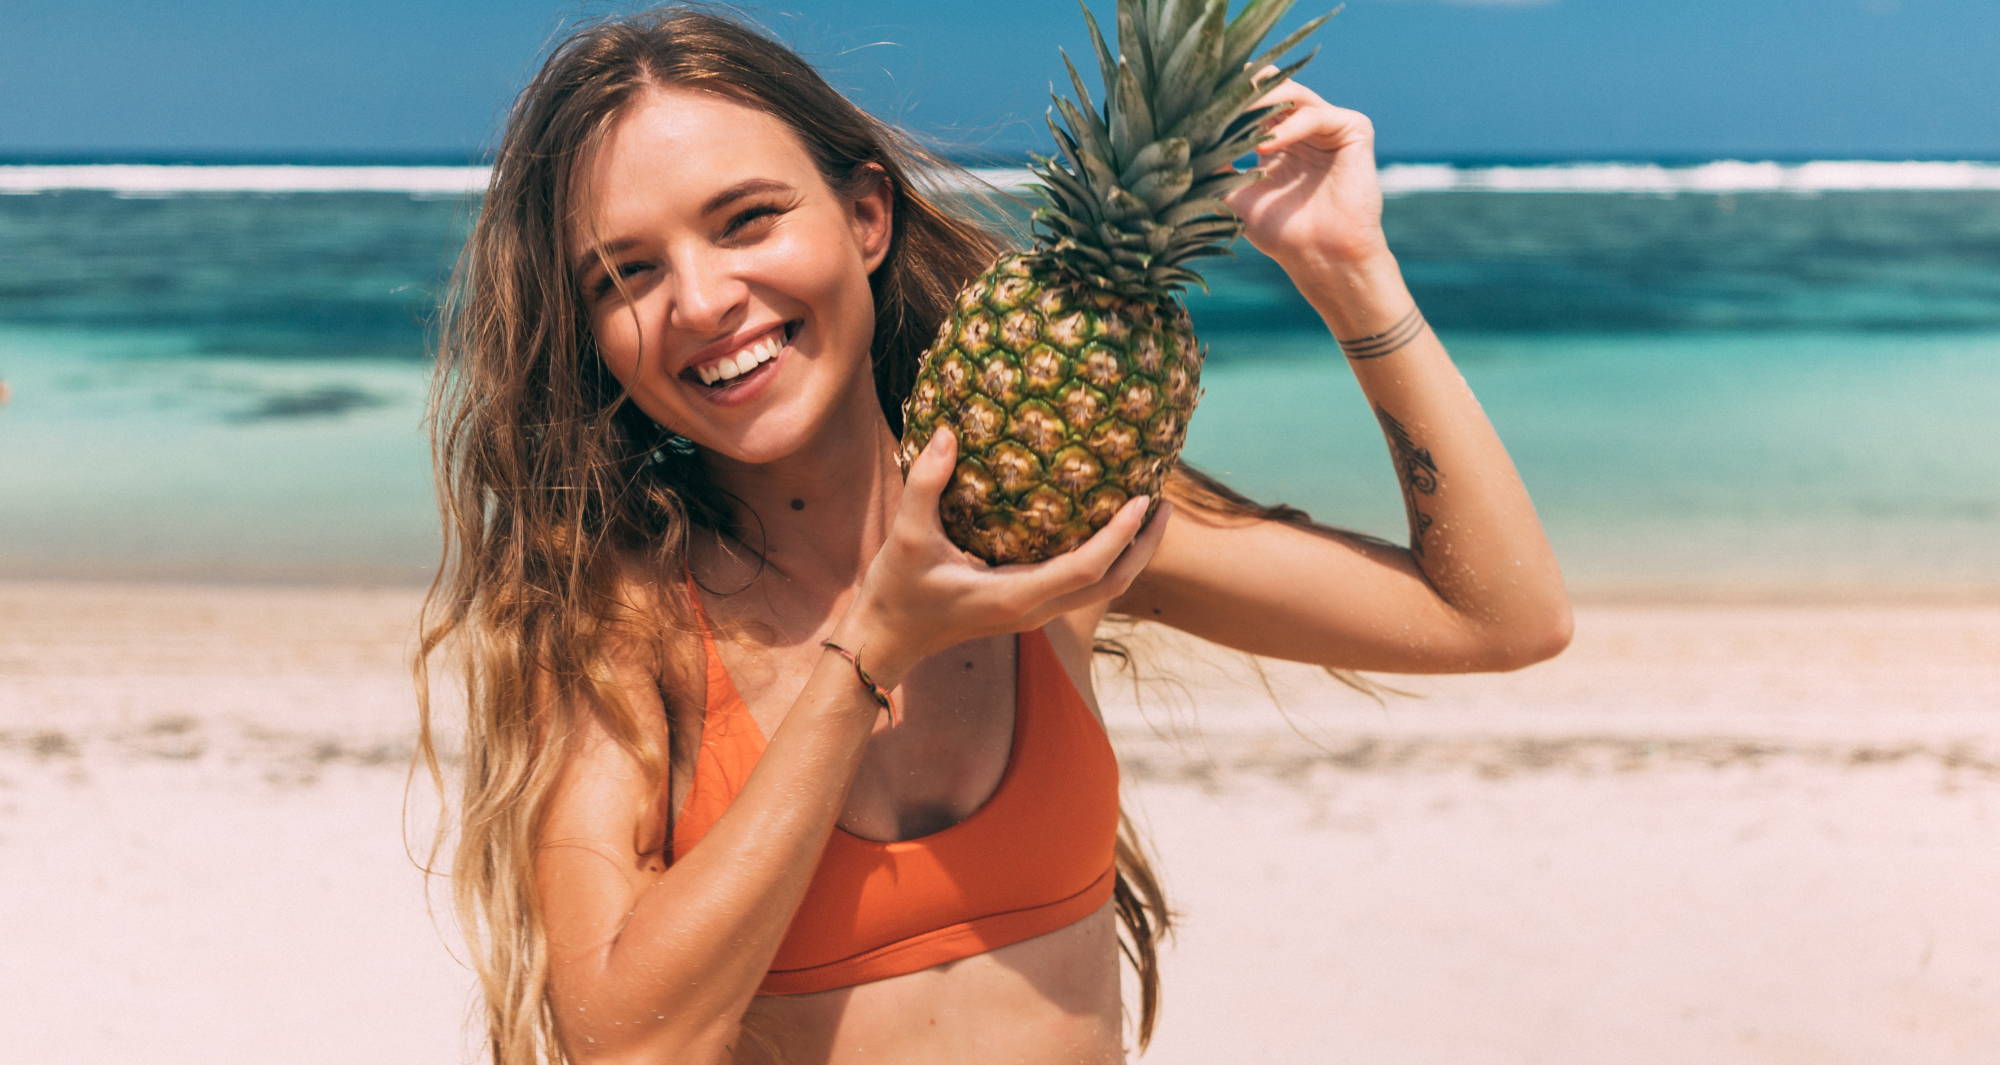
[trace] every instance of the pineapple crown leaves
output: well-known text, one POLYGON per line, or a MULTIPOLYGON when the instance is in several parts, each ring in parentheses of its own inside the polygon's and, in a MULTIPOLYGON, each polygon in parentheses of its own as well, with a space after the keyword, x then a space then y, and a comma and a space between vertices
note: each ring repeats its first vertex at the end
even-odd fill
POLYGON ((1133 298, 1151 298, 1203 280, 1184 264, 1205 255, 1223 254, 1242 226, 1222 198, 1256 177, 1230 168, 1231 161, 1251 151, 1272 108, 1247 109, 1251 101, 1292 76, 1316 55, 1316 50, 1259 82, 1252 75, 1293 49, 1337 11, 1315 18, 1260 53, 1259 44, 1295 0, 1251 0, 1232 18, 1226 17, 1228 0, 1116 0, 1117 54, 1113 53, 1087 6, 1083 12, 1106 96, 1100 108, 1066 51, 1062 56, 1075 99, 1054 92, 1049 124, 1060 154, 1032 157, 1045 205, 1034 212, 1037 252, 1090 285, 1133 298))

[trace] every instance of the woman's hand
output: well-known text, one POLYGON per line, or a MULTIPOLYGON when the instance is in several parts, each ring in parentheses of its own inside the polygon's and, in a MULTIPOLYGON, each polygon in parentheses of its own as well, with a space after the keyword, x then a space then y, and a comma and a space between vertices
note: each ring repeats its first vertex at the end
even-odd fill
POLYGON ((911 466, 887 538, 864 574, 861 589, 835 632, 863 646, 850 646, 882 684, 891 688, 918 660, 972 638, 1038 628, 1060 614, 1123 594, 1151 558, 1172 512, 1165 500, 1142 530, 1147 501, 1143 496, 1129 501, 1107 524, 1074 550, 1038 563, 991 566, 960 549, 946 537, 939 518, 939 502, 956 464, 955 436, 940 427, 911 466))
MULTIPOLYGON (((1278 105, 1287 108, 1268 120, 1268 137, 1256 146, 1263 178, 1233 192, 1226 200, 1243 220, 1248 240, 1297 278, 1304 271, 1357 264, 1388 251, 1381 226, 1382 196, 1376 170, 1373 126, 1366 114, 1334 106, 1296 82, 1288 81, 1262 97, 1255 106, 1278 105)), ((1277 68, 1267 66, 1259 78, 1275 73, 1277 68)))

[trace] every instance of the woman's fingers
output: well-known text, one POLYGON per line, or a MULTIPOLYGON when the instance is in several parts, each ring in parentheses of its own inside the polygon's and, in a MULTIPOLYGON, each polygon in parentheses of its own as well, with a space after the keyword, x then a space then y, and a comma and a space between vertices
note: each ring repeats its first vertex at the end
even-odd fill
POLYGON ((1163 500, 1139 534, 1117 557, 1114 563, 1092 585, 1052 600, 1044 611, 1050 618, 1099 600, 1114 599, 1124 593, 1150 562, 1163 538, 1174 508, 1171 503, 1163 500))
POLYGON ((937 529, 942 536, 938 510, 941 497, 955 469, 956 447, 955 436, 948 427, 939 426, 910 467, 898 505, 897 524, 920 529, 937 529))
POLYGON ((1031 579, 1025 593, 1034 609, 1051 600, 1071 595, 1095 585, 1114 564, 1139 533, 1147 504, 1147 496, 1130 499, 1108 523, 1073 550, 1046 561, 1017 567, 998 567, 1001 573, 1013 568, 1031 579))
MULTIPOLYGON (((1267 119, 1267 136, 1254 147, 1260 155, 1268 155, 1298 144, 1306 144, 1329 151, 1373 137, 1372 121, 1361 112, 1332 105, 1316 93, 1295 81, 1288 80, 1263 95, 1252 106, 1276 106, 1282 109, 1267 119)), ((1280 68, 1268 65, 1253 76, 1253 81, 1260 82, 1278 73, 1280 68)))
POLYGON ((1151 561, 1163 538, 1175 508, 1171 502, 1162 500, 1135 540, 1119 557, 1101 583, 1122 594, 1151 561))
POLYGON ((1372 122, 1364 113, 1319 102, 1312 106, 1295 106, 1272 125, 1265 138, 1253 146, 1258 155, 1269 155, 1301 144, 1328 151, 1333 151, 1374 138, 1372 122))

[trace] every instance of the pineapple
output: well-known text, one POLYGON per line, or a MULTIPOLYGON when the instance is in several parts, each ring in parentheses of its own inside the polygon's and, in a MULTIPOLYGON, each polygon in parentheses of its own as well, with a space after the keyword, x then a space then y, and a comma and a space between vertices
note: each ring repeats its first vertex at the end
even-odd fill
POLYGON ((1311 54, 1255 86, 1250 75, 1298 44, 1330 15, 1313 20, 1259 55, 1257 46, 1293 0, 1252 0, 1230 20, 1226 0, 1117 0, 1118 56, 1114 58, 1087 7, 1083 10, 1108 97, 1099 112, 1066 52, 1063 58, 1078 100, 1056 96, 1049 123, 1061 156, 1034 158, 1044 205, 1035 211, 1032 248, 1003 257, 965 288, 922 362, 905 403, 899 460, 905 471, 941 424, 959 439, 957 464, 941 503, 941 521, 952 542, 992 564, 1037 561, 1068 551, 1101 527, 1134 495, 1155 496, 1181 449, 1196 401, 1203 356, 1178 293, 1201 280, 1188 261, 1222 251, 1242 228, 1221 197, 1254 177, 1229 166, 1254 146, 1269 108, 1245 109, 1257 96, 1296 72, 1311 54))

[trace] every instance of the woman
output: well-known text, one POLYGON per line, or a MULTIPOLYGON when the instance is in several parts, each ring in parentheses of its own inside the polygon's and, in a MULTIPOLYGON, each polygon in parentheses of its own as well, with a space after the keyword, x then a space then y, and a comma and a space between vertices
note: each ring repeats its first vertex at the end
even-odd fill
POLYGON ((1476 402, 1413 306, 1383 239, 1368 120, 1288 84, 1266 99, 1291 104, 1259 150, 1268 176, 1233 198, 1253 244, 1280 262, 1342 343, 1386 431, 1410 506, 1410 548, 1314 525, 1290 508, 1259 508, 1182 467, 1150 523, 1138 499, 1077 550, 1037 565, 987 568, 944 539, 936 509, 954 454, 942 432, 902 478, 894 459, 899 401, 954 292, 1002 248, 996 237, 919 193, 905 142, 839 97, 789 51, 737 25, 702 14, 664 11, 593 27, 560 46, 516 105, 447 307, 434 419, 450 542, 418 666, 448 637, 464 646, 470 713, 456 888, 463 921, 483 933, 479 957, 495 1061, 1123 1062, 1118 950, 1140 970, 1140 1046, 1152 1028, 1165 900, 1117 808, 1116 770, 1091 693, 1092 634, 1109 613, 1156 621, 1253 653, 1348 669, 1424 672, 1511 669, 1555 654, 1569 639, 1559 572, 1521 484, 1476 402))

